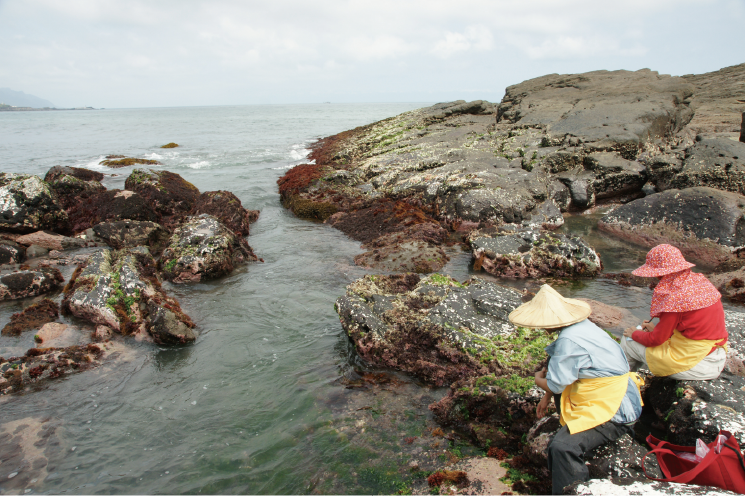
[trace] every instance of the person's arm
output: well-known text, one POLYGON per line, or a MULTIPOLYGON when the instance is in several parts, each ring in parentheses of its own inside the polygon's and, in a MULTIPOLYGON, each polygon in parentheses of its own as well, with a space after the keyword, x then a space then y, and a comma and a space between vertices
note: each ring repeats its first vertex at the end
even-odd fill
POLYGON ((559 338, 555 344, 552 355, 549 361, 546 376, 546 390, 556 394, 561 394, 566 387, 578 380, 578 376, 580 369, 590 367, 592 362, 588 352, 583 348, 567 338, 559 338))
MULTIPOLYGON (((653 347, 661 345, 671 337, 681 317, 681 313, 676 313, 664 312, 659 317, 659 323, 653 326, 651 332, 645 330, 632 332, 632 339, 647 347, 653 347)), ((644 326, 648 329, 650 327, 644 326)))

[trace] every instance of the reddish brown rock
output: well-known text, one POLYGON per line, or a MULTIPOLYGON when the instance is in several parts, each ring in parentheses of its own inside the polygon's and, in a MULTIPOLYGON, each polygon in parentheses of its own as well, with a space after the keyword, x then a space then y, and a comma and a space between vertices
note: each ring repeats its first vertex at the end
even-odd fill
POLYGON ((239 200, 233 193, 226 191, 210 191, 202 193, 197 199, 194 209, 194 215, 205 213, 214 216, 235 233, 244 236, 249 236, 249 224, 258 218, 258 211, 250 211, 244 208, 239 200))
POLYGON ((10 321, 2 330, 2 335, 19 336, 23 331, 37 329, 49 322, 54 322, 59 317, 59 309, 57 304, 49 299, 45 299, 28 307, 21 312, 12 315, 10 321))
POLYGON ((73 231, 79 233, 102 222, 110 222, 122 220, 129 220, 158 222, 159 216, 153 208, 149 201, 138 194, 131 191, 113 190, 107 190, 84 199, 79 203, 74 205, 67 210, 73 231))
POLYGON ((17 238, 17 242, 23 245, 28 246, 35 245, 40 246, 49 250, 56 250, 61 251, 72 248, 81 247, 86 243, 82 240, 77 238, 72 238, 44 231, 37 231, 37 232, 21 236, 17 238))
POLYGON ((144 169, 134 169, 125 182, 125 189, 136 192, 145 199, 160 216, 160 220, 148 219, 135 219, 139 220, 152 220, 159 223, 167 228, 172 228, 192 211, 200 195, 199 191, 194 185, 183 179, 180 175, 167 171, 156 171, 144 169))
POLYGON ((626 328, 635 326, 639 324, 639 319, 634 316, 629 310, 609 305, 598 301, 585 298, 578 298, 579 300, 584 301, 590 305, 592 312, 588 319, 600 327, 607 331, 618 331, 626 328))

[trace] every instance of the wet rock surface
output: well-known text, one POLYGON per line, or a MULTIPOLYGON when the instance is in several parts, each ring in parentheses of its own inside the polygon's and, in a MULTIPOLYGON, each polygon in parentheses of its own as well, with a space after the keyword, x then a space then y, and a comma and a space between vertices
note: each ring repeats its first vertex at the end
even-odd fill
POLYGON ((168 246, 164 251, 159 263, 165 278, 176 283, 195 282, 205 279, 218 277, 231 273, 237 265, 258 259, 243 238, 237 236, 214 217, 206 214, 189 218, 185 223, 175 230, 168 246))
POLYGON ((117 251, 101 250, 90 258, 87 265, 76 272, 66 288, 62 306, 63 311, 92 323, 104 325, 123 335, 133 335, 144 338, 149 334, 155 342, 168 344, 193 342, 196 338, 193 321, 181 310, 178 302, 164 293, 156 276, 156 263, 145 247, 117 251))
POLYGON ((25 247, 13 241, 2 239, 0 242, 0 265, 13 264, 19 263, 25 261, 25 247))
POLYGON ((48 229, 65 231, 69 225, 67 215, 58 202, 55 194, 46 182, 37 176, 21 174, 0 173, 0 229, 7 231, 25 233, 48 229))
POLYGON ((661 182, 666 188, 681 189, 701 186, 705 186, 741 194, 745 194, 745 143, 722 137, 716 138, 702 139, 686 150, 682 166, 679 172, 668 182, 661 182))
POLYGON ((474 268, 481 268, 494 275, 513 278, 534 278, 544 276, 571 277, 591 277, 597 275, 602 269, 602 264, 597 253, 579 237, 533 229, 513 229, 508 226, 497 228, 490 228, 473 231, 468 235, 468 241, 472 249, 475 261, 474 268))
POLYGON ((8 361, 0 356, 0 395, 23 391, 27 386, 48 380, 63 377, 71 373, 82 371, 93 367, 99 364, 106 354, 106 347, 94 344, 90 344, 83 346, 76 345, 64 348, 32 348, 22 357, 11 357, 8 361))
POLYGON ((10 273, 0 274, 0 300, 17 299, 49 293, 61 287, 64 279, 59 270, 55 268, 40 268, 36 270, 22 270, 10 273))
POLYGON ((661 243, 670 243, 681 249, 684 255, 700 263, 713 267, 733 257, 736 250, 745 244, 745 220, 742 215, 745 210, 745 196, 704 187, 697 187, 681 190, 670 190, 639 199, 617 208, 601 219, 599 228, 623 239, 644 246, 651 247, 661 243))

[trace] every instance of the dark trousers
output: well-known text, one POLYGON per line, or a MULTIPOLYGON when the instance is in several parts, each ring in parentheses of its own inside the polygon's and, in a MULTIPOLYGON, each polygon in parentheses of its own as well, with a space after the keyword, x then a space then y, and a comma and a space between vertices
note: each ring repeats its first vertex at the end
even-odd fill
POLYGON ((584 462, 584 455, 595 448, 618 439, 623 435, 627 433, 633 436, 633 427, 629 425, 616 424, 609 421, 592 429, 574 434, 570 434, 567 426, 563 426, 557 433, 548 448, 548 467, 552 477, 552 494, 562 494, 565 487, 577 481, 585 481, 589 479, 589 471, 584 462))

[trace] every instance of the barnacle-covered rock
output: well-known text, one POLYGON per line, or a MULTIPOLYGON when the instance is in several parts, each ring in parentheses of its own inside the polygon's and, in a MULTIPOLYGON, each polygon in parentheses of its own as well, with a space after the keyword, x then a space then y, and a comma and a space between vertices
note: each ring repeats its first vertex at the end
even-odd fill
POLYGON ((24 298, 48 293, 60 287, 64 280, 59 270, 55 268, 40 268, 36 270, 23 270, 10 273, 0 274, 0 300, 24 298))
POLYGON ((194 341, 196 336, 192 329, 196 326, 182 310, 178 302, 164 293, 155 275, 156 264, 146 247, 118 251, 102 250, 93 255, 86 266, 76 271, 66 289, 62 305, 63 310, 92 323, 104 325, 124 335, 152 336, 155 341, 161 343, 184 343, 194 341))
POLYGON ((50 186, 37 176, 33 175, 8 173, 0 173, 0 229, 21 233, 32 232, 46 229, 58 231, 65 231, 68 227, 68 219, 67 215, 58 202, 57 198, 50 186))
POLYGON ((437 385, 449 385, 460 379, 479 377, 492 373, 500 375, 523 372, 546 357, 543 348, 549 341, 543 342, 540 331, 518 330, 507 321, 508 313, 521 304, 521 295, 516 291, 474 278, 462 284, 447 276, 433 274, 423 278, 414 273, 388 276, 366 276, 349 285, 346 294, 337 300, 336 307, 343 327, 355 344, 359 355, 372 364, 409 372, 437 385))
POLYGON ((194 282, 206 279, 219 277, 231 273, 236 265, 258 259, 244 239, 236 235, 213 216, 206 214, 190 217, 190 218, 175 231, 168 246, 164 251, 160 260, 160 266, 166 279, 176 283, 194 282))
POLYGON ((495 276, 517 278, 532 278, 545 276, 568 277, 591 277, 597 275, 602 269, 602 264, 597 252, 579 237, 535 229, 521 228, 514 226, 504 226, 499 228, 487 228, 471 232, 468 239, 475 260, 474 269, 483 269, 495 276))

